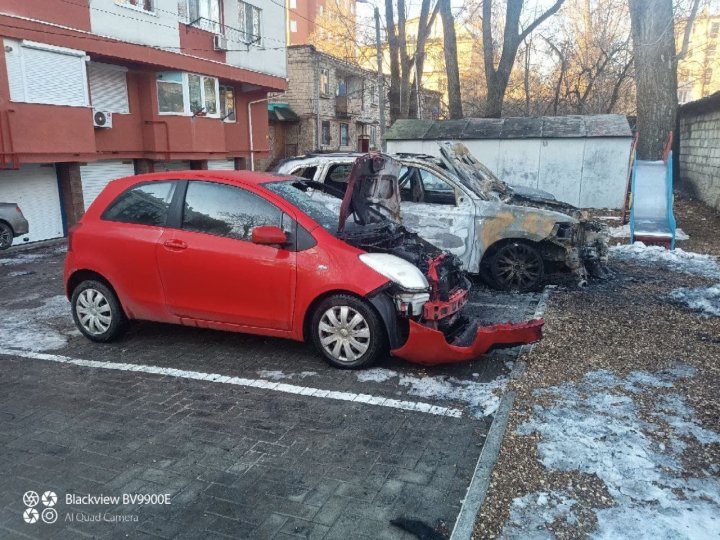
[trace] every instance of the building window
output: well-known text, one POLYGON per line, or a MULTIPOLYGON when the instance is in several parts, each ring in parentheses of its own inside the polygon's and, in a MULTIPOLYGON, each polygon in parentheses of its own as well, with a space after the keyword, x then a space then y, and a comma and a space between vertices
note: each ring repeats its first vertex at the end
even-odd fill
POLYGON ((154 12, 154 0, 116 0, 116 4, 142 11, 150 12, 154 12))
POLYGON ((349 144, 349 125, 347 124, 341 123, 340 126, 340 146, 348 146, 349 144))
POLYGON ((348 88, 346 80, 342 78, 338 80, 337 92, 336 95, 339 96, 347 96, 348 92, 348 88))
POLYGON ((129 113, 129 109, 127 83, 127 79, 126 75, 127 69, 121 66, 92 62, 88 66, 88 73, 91 99, 93 108, 114 113, 129 113))
POLYGON ((290 0, 290 9, 296 9, 297 7, 297 0, 290 0))
POLYGON ((373 125, 369 126, 369 134, 370 146, 374 148, 377 148, 377 126, 373 125))
POLYGON ((331 136, 330 121, 322 121, 322 134, 321 145, 331 145, 331 136))
POLYGON ((188 16, 188 23, 192 25, 214 33, 221 33, 220 20, 220 0, 188 0, 187 10, 188 16))
POLYGON ((158 108, 160 114, 198 115, 202 116, 219 117, 220 105, 219 101, 218 79, 201 75, 176 72, 159 72, 157 76, 158 108))
POLYGON ((27 41, 17 41, 4 39, 5 56, 11 101, 33 103, 72 106, 89 106, 89 99, 86 60, 86 53, 82 51, 27 41))
POLYGON ((227 122, 235 122, 236 120, 235 103, 234 88, 227 86, 220 86, 220 114, 222 119, 227 122))
POLYGON ((378 96, 377 87, 376 83, 370 83, 369 89, 370 95, 370 101, 371 105, 377 105, 378 103, 378 96))
POLYGON ((717 38, 720 32, 720 23, 715 22, 717 23, 712 23, 710 29, 710 38, 714 39, 717 38))
POLYGON ((708 45, 707 51, 707 55, 709 59, 714 59, 715 56, 717 51, 717 46, 714 42, 713 44, 708 45))
POLYGON ((239 27, 243 36, 242 38, 245 43, 259 43, 261 40, 261 10, 252 4, 240 0, 238 3, 239 7, 239 27))
POLYGON ((320 92, 322 96, 329 96, 330 92, 330 77, 328 69, 322 68, 320 71, 320 92))
POLYGON ((705 71, 704 78, 704 83, 705 85, 709 85, 711 83, 713 75, 713 70, 709 68, 708 67, 705 71))
POLYGON ((297 23, 295 20, 291 20, 290 23, 290 31, 294 33, 297 32, 297 23))

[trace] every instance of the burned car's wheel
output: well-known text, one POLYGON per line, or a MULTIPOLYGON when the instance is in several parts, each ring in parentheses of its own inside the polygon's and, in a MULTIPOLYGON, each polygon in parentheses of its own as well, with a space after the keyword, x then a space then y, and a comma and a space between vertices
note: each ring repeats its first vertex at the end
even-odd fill
POLYGON ((71 298, 72 312, 75 323, 79 330, 90 340, 100 342, 107 342, 120 336, 125 330, 127 326, 127 318, 114 292, 102 282, 93 280, 87 280, 80 283, 74 290, 71 298))
POLYGON ((9 248, 12 244, 13 240, 13 231, 11 227, 5 223, 0 222, 0 250, 4 250, 9 248))
POLYGON ((513 241, 502 246, 492 254, 488 264, 493 283, 499 289, 511 291, 531 291, 540 287, 544 276, 544 263, 540 252, 530 244, 518 241, 513 241))
POLYGON ((387 350, 385 331, 382 321, 370 305, 360 299, 347 295, 335 295, 322 301, 313 315, 311 330, 313 343, 317 349, 331 365, 342 368, 355 369, 369 366, 385 354, 387 350))

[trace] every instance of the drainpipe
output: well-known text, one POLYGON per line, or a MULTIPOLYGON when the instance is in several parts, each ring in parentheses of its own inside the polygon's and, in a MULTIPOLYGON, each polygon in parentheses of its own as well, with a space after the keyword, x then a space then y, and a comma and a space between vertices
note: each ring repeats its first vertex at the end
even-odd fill
POLYGON ((250 170, 253 171, 255 170, 254 154, 254 148, 252 118, 252 105, 259 103, 269 101, 269 97, 265 98, 248 102, 248 115, 249 137, 250 166, 250 170))

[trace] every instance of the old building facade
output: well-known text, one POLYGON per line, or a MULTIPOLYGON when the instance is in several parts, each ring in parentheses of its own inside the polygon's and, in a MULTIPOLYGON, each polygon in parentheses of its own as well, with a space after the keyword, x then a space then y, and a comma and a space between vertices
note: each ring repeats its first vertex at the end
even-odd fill
POLYGON ((252 157, 263 158, 268 152, 267 94, 286 89, 285 4, 255 0, 48 0, 41 2, 5 0, 0 8, 0 133, 0 201, 19 203, 30 223, 30 233, 14 242, 35 241, 64 236, 108 181, 114 178, 156 170, 219 168, 247 168, 252 157))
MULTIPOLYGON (((288 46, 288 89, 285 93, 276 95, 271 100, 271 119, 278 114, 290 119, 275 119, 271 124, 270 139, 274 141, 270 157, 262 165, 267 166, 279 159, 318 150, 323 151, 365 151, 381 148, 379 102, 381 95, 376 72, 365 70, 356 65, 318 51, 313 45, 288 46)), ((387 94, 383 91, 382 99, 386 100, 387 111, 387 94)))

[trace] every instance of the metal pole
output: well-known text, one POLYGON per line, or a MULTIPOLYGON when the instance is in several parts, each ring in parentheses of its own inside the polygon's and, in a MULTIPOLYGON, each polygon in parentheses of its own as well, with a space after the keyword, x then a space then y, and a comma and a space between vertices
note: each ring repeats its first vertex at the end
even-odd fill
POLYGON ((383 72, 382 68, 383 56, 380 32, 380 15, 378 6, 374 6, 374 12, 376 36, 377 62, 378 81, 377 81, 379 97, 380 134, 381 142, 381 147, 384 151, 386 149, 386 145, 384 138, 386 124, 385 117, 385 88, 383 72))

